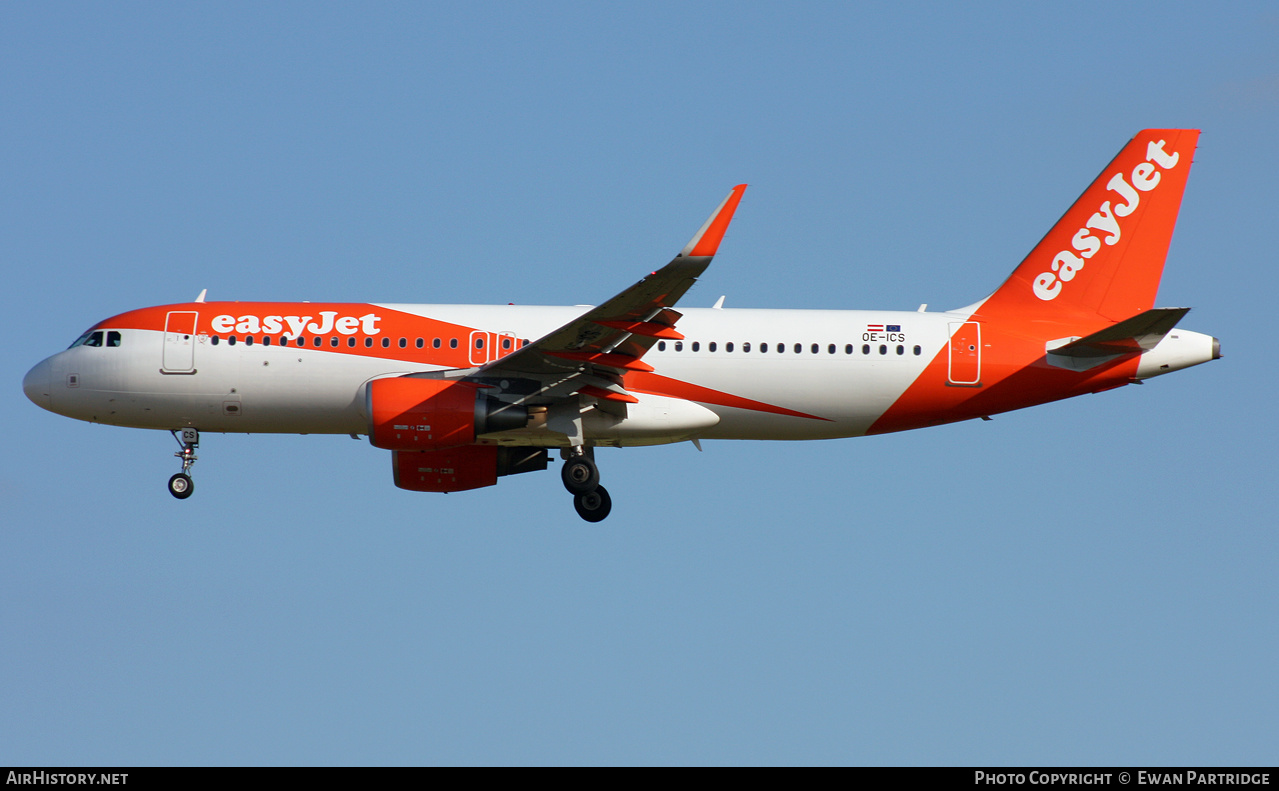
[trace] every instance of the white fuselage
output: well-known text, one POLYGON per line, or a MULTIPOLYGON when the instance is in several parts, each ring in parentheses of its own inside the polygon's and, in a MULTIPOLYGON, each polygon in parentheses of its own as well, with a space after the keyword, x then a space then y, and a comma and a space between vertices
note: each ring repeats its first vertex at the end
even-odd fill
MULTIPOLYGON (((679 327, 686 340, 661 342, 645 358, 659 376, 776 408, 770 411, 701 400, 694 395, 681 399, 641 393, 630 411, 646 425, 630 435, 624 426, 587 421, 587 437, 601 444, 643 444, 697 437, 732 439, 810 439, 856 436, 864 433, 948 343, 952 325, 965 320, 966 314, 909 312, 721 309, 685 309, 679 327), (674 423, 666 433, 646 426, 664 417, 674 423), (709 410, 714 416, 699 418, 680 410, 709 410)), ((369 426, 362 392, 371 379, 445 368, 418 362, 344 354, 324 337, 320 348, 246 343, 242 334, 232 346, 226 333, 214 344, 205 319, 186 352, 190 370, 175 371, 163 331, 124 328, 118 346, 77 346, 48 358, 27 379, 47 384, 46 408, 64 415, 105 424, 160 429, 194 426, 204 431, 268 433, 365 433, 369 426)), ((378 305, 442 322, 535 340, 582 314, 582 307, 426 305, 378 305)), ((551 433, 530 431, 509 434, 511 444, 562 445, 551 433)), ((407 349, 414 349, 417 338, 406 338, 407 349)))

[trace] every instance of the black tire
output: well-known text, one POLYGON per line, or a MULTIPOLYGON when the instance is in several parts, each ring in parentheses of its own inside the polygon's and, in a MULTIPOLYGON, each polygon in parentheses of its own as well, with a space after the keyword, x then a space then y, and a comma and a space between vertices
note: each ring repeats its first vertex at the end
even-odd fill
POLYGON ((599 522, 606 518, 611 511, 611 498, 605 488, 598 485, 594 490, 575 495, 574 500, 574 507, 580 517, 588 522, 599 522))
POLYGON ((169 492, 177 499, 185 499, 191 496, 194 489, 194 485, 192 479, 187 475, 183 473, 174 474, 169 480, 168 485, 169 492))
POLYGON ((565 487, 571 494, 577 495, 593 491, 599 486, 600 476, 598 468, 592 460, 585 456, 575 456, 565 461, 561 471, 562 480, 565 487))

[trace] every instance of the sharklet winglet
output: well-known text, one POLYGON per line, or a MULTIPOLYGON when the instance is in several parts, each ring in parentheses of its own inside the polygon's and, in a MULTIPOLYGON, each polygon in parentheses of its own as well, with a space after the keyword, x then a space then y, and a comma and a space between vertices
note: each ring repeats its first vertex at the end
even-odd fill
POLYGON ((715 211, 697 233, 680 252, 680 257, 705 257, 714 256, 726 232, 747 185, 741 184, 734 187, 728 196, 715 211))

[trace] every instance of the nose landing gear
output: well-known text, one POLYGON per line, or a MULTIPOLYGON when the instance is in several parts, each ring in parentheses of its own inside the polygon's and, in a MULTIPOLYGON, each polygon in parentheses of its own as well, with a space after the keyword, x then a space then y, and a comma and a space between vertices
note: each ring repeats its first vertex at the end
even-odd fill
POLYGON ((611 498, 606 489, 599 484, 600 478, 599 470, 593 459, 593 449, 579 446, 567 451, 562 451, 564 462, 561 472, 562 480, 565 487, 574 497, 574 508, 580 517, 589 522, 600 522, 608 516, 611 510, 611 498))
POLYGON ((178 430, 171 430, 172 434, 182 449, 174 455, 182 460, 182 472, 173 475, 168 482, 168 488, 171 495, 178 499, 185 499, 191 496, 194 490, 194 485, 189 472, 197 458, 194 452, 199 443, 199 435, 197 430, 193 428, 182 428, 180 439, 178 430))

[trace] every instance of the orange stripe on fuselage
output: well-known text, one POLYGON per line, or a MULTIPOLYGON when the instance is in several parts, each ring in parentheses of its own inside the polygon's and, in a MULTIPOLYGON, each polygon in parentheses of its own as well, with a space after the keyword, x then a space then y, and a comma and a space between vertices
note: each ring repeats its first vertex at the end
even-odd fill
POLYGON ((879 434, 944 424, 1000 413, 1125 385, 1135 376, 1139 355, 1125 357, 1082 373, 1049 366, 1046 360, 1044 338, 1084 335, 1110 324, 1095 320, 1093 329, 1079 329, 1079 322, 1049 328, 1048 322, 1037 323, 1035 330, 1043 336, 1029 337, 1002 332, 999 322, 982 322, 982 357, 980 383, 976 386, 949 385, 949 344, 943 347, 920 375, 869 429, 867 434, 879 434))
MULTIPOLYGON (((241 345, 247 336, 254 337, 254 349, 268 336, 271 348, 280 346, 282 337, 289 336, 288 347, 372 358, 381 358, 454 368, 471 367, 472 333, 482 330, 363 303, 208 302, 158 306, 129 311, 98 323, 93 328, 134 329, 164 332, 167 315, 172 311, 197 312, 196 335, 219 336, 223 344, 233 335, 241 345), (304 340, 304 346, 299 346, 292 334, 300 328, 296 337, 304 340), (440 348, 433 348, 432 343, 437 337, 441 342, 440 348), (418 338, 424 341, 421 349, 415 344, 418 338), (457 340, 457 348, 449 347, 452 340, 457 340), (320 338, 321 346, 315 346, 315 338, 320 338), (366 346, 366 339, 372 339, 372 346, 366 346)), ((511 337, 485 331, 484 359, 504 357, 524 344, 523 339, 512 339, 511 349, 501 349, 501 339, 511 337)))
POLYGON ((625 375, 625 388, 630 391, 677 398, 695 402, 711 404, 774 414, 825 421, 830 419, 804 413, 726 393, 652 373, 632 372, 625 375))

